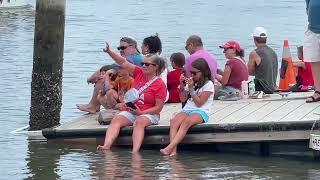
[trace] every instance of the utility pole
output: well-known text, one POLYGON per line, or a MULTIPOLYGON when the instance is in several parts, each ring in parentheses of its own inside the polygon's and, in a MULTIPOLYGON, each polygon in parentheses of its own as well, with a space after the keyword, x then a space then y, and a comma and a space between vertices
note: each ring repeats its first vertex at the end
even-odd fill
POLYGON ((39 130, 55 126, 60 124, 60 115, 62 103, 62 84, 63 62, 65 18, 65 8, 66 0, 37 0, 36 3, 35 28, 34 35, 34 43, 33 66, 31 88, 31 96, 30 119, 29 123, 30 127, 30 130, 39 130))

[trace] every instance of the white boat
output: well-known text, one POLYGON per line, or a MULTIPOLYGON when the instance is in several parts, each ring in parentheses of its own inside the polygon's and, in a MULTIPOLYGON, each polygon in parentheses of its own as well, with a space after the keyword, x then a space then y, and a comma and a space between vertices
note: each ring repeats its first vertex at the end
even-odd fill
POLYGON ((27 0, 0 0, 0 8, 9 7, 17 7, 24 6, 28 5, 27 0))

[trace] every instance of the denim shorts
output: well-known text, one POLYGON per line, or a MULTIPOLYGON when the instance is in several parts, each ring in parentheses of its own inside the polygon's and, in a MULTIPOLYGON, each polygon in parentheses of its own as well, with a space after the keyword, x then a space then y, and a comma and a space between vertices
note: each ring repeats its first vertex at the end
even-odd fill
MULTIPOLYGON (((134 123, 136 120, 138 116, 133 114, 127 111, 122 111, 117 115, 121 115, 127 118, 130 122, 134 123)), ((151 114, 142 114, 144 115, 139 115, 139 116, 143 116, 149 119, 152 124, 154 125, 158 124, 159 119, 159 115, 151 114)))
POLYGON ((207 123, 209 119, 209 116, 204 111, 200 110, 182 110, 182 112, 186 113, 188 115, 195 114, 195 113, 199 114, 202 118, 204 123, 207 123))

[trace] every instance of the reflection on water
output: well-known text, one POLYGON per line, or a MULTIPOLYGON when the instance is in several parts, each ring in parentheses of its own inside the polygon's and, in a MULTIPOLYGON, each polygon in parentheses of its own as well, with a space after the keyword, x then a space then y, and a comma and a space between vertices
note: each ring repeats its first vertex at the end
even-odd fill
POLYGON ((64 144, 61 142, 50 142, 50 143, 35 141, 30 141, 28 147, 29 151, 26 159, 28 168, 27 177, 31 179, 130 179, 303 179, 307 178, 312 179, 320 179, 320 171, 319 163, 290 160, 275 158, 265 158, 242 155, 236 155, 216 153, 211 153, 203 151, 186 151, 180 153, 175 157, 164 157, 154 150, 142 150, 142 152, 137 154, 132 154, 128 148, 116 148, 111 151, 96 151, 95 146, 76 145, 64 144))

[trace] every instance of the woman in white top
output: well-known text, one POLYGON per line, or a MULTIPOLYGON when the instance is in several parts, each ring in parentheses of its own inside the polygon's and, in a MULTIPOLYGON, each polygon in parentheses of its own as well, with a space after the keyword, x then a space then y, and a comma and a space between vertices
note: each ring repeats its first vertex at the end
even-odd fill
POLYGON ((213 103, 214 89, 214 85, 211 79, 211 74, 210 69, 207 63, 204 59, 200 58, 195 61, 191 64, 191 68, 190 72, 192 76, 191 78, 187 78, 182 75, 180 79, 180 98, 182 102, 187 101, 186 105, 183 107, 182 111, 177 114, 170 122, 170 144, 166 147, 159 151, 164 155, 168 155, 172 156, 176 155, 177 145, 182 141, 186 134, 189 129, 193 126, 197 124, 208 122, 211 107, 213 103))

